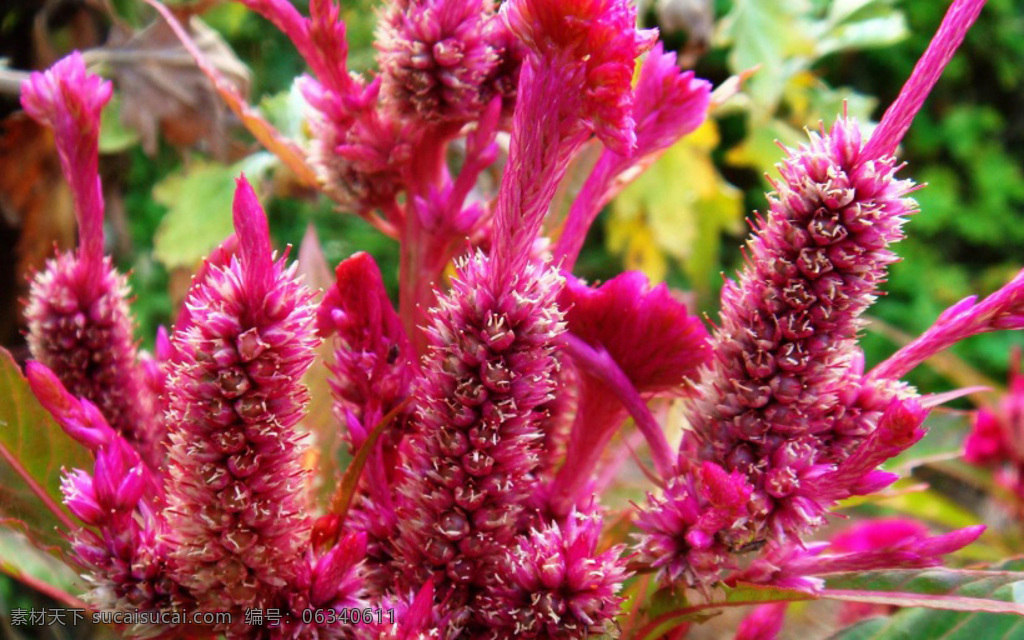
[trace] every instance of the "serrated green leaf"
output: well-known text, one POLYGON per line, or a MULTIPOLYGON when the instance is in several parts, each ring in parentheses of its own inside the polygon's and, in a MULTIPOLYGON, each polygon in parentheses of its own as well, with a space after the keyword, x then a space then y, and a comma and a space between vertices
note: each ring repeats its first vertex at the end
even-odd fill
POLYGON ((0 524, 21 528, 40 547, 63 549, 67 544, 58 529, 73 526, 72 516, 63 505, 60 484, 62 467, 91 469, 92 461, 87 451, 63 432, 60 427, 36 399, 10 353, 0 347, 0 524))
POLYGON ((774 0, 736 0, 732 9, 720 23, 718 37, 733 43, 728 56, 729 71, 734 74, 759 66, 758 72, 746 83, 745 91, 754 98, 755 108, 766 113, 773 113, 789 77, 804 68, 815 46, 804 19, 809 7, 806 2, 778 2, 774 0), (803 58, 801 62, 794 64, 794 58, 803 58))
POLYGON ((166 177, 153 188, 153 199, 169 208, 157 229, 154 238, 154 256, 169 269, 179 267, 192 268, 233 231, 231 208, 235 190, 235 180, 242 172, 258 188, 260 180, 278 162, 270 153, 262 152, 251 155, 234 165, 223 165, 198 159, 187 167, 166 177))

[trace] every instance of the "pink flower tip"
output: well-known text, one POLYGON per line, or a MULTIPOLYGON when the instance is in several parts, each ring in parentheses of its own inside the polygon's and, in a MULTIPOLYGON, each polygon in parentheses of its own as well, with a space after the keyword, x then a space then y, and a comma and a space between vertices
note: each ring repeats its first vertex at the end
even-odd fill
POLYGON ((971 432, 966 439, 964 457, 969 462, 980 465, 1000 462, 1008 458, 1007 454, 1008 448, 1003 435, 999 419, 991 410, 983 408, 977 411, 974 418, 971 432))
POLYGON ((21 104, 31 117, 56 129, 68 118, 82 128, 98 128, 100 113, 111 97, 113 88, 110 82, 86 70, 84 59, 78 51, 74 51, 45 71, 32 73, 22 87, 21 104))
POLYGON ((849 527, 832 537, 830 547, 830 551, 845 552, 852 552, 869 551, 882 547, 887 547, 904 540, 919 539, 925 539, 928 535, 928 529, 921 522, 907 518, 892 517, 866 520, 849 527))
POLYGON ((905 449, 922 437, 925 432, 921 425, 929 413, 916 398, 894 398, 884 412, 879 422, 878 427, 880 442, 885 445, 894 449, 894 454, 905 449))
POLYGON ((52 415, 69 435, 92 451, 96 451, 99 447, 108 443, 113 439, 115 433, 96 406, 87 400, 77 398, 68 391, 54 372, 44 365, 35 361, 29 361, 26 365, 26 376, 33 393, 46 410, 52 415))
POLYGON ((273 276, 273 251, 271 246, 268 223, 264 212, 251 185, 243 175, 238 178, 233 207, 234 226, 239 239, 240 253, 246 276, 252 289, 251 294, 255 296, 263 295, 273 276))

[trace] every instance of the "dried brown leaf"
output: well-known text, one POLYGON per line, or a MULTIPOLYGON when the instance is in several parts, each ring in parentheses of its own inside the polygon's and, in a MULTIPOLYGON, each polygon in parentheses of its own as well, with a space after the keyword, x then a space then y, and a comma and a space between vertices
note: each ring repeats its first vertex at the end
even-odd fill
MULTIPOLYGON (((122 94, 122 122, 139 132, 144 150, 152 155, 156 150, 159 133, 173 145, 187 147, 209 145, 207 151, 221 159, 227 159, 229 137, 227 133, 230 114, 211 83, 165 21, 160 20, 133 34, 113 33, 107 45, 86 53, 88 61, 103 64, 122 94)), ((197 17, 192 17, 187 26, 189 34, 206 59, 233 88, 244 95, 249 91, 250 72, 216 31, 207 26, 197 17)))

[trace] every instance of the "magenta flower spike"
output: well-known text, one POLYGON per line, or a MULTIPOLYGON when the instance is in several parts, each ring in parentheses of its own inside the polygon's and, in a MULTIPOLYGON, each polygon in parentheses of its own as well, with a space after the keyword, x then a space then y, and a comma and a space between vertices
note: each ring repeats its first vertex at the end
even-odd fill
POLYGON ((494 566, 519 529, 525 502, 533 490, 532 473, 538 462, 540 406, 553 398, 556 338, 565 329, 555 300, 562 279, 549 267, 529 262, 510 284, 493 273, 493 262, 478 252, 457 263, 451 289, 430 312, 429 346, 420 387, 416 392, 415 434, 409 443, 408 478, 400 487, 398 543, 405 589, 416 589, 434 574, 437 599, 452 616, 452 628, 477 628, 476 600, 494 580, 494 566))
POLYGON ((168 385, 170 441, 168 480, 168 522, 173 533, 172 574, 188 587, 204 610, 233 610, 272 604, 274 596, 297 575, 309 533, 301 456, 302 438, 295 428, 308 397, 299 380, 312 361, 316 338, 311 294, 295 276, 295 265, 286 268, 283 260, 274 261, 265 217, 248 182, 241 178, 234 200, 234 220, 240 252, 225 266, 211 265, 205 281, 195 286, 187 301, 191 323, 173 335, 175 354, 168 385))
POLYGON ((345 25, 333 0, 310 0, 310 17, 303 17, 288 0, 244 0, 244 4, 264 16, 288 36, 309 66, 315 78, 303 77, 301 90, 312 108, 311 119, 312 138, 311 160, 327 193, 349 210, 368 218, 383 230, 394 234, 401 221, 397 209, 396 197, 405 187, 400 168, 410 160, 411 149, 407 134, 398 123, 378 112, 376 105, 381 86, 380 78, 368 83, 349 73, 347 66, 348 50, 345 25), (382 220, 370 214, 377 208, 384 210, 387 220, 382 220))
POLYGON ((505 74, 504 60, 516 61, 515 51, 506 51, 500 23, 489 0, 396 0, 386 5, 378 23, 377 36, 378 59, 382 76, 382 97, 385 107, 400 117, 428 127, 452 124, 456 127, 479 118, 492 97, 514 94, 514 78, 505 74))
POLYGON ((475 637, 495 639, 518 637, 575 640, 611 632, 623 598, 617 595, 629 573, 626 568, 622 544, 597 554, 597 547, 601 529, 600 515, 581 513, 574 510, 567 517, 563 526, 553 523, 518 538, 500 568, 499 586, 488 596, 487 619, 492 631, 475 637))
POLYGON ((33 73, 23 87, 22 102, 27 114, 53 130, 63 172, 71 185, 79 231, 79 251, 56 255, 32 281, 25 314, 28 326, 28 343, 33 357, 53 370, 73 394, 90 400, 98 406, 112 426, 127 438, 150 465, 159 466, 161 437, 152 399, 137 362, 137 352, 127 300, 129 293, 126 278, 115 270, 110 259, 103 254, 103 228, 104 206, 98 170, 98 142, 100 113, 112 94, 111 84, 88 72, 80 55, 76 51, 43 73, 33 73))
MULTIPOLYGON (((912 395, 893 380, 862 382, 856 340, 862 314, 873 301, 895 256, 887 247, 902 238, 901 226, 917 205, 906 196, 913 188, 912 182, 894 178, 898 167, 892 154, 921 100, 902 98, 928 91, 949 57, 944 52, 951 38, 958 43, 982 4, 976 1, 956 1, 917 69, 867 146, 863 144, 856 123, 841 117, 829 131, 811 135, 810 145, 790 152, 779 167, 782 179, 776 182, 768 216, 759 219, 749 244, 748 262, 738 281, 723 287, 721 324, 713 336, 714 358, 701 377, 699 395, 690 410, 699 457, 748 476, 754 487, 744 534, 729 541, 733 547, 783 537, 795 538, 819 523, 836 495, 879 487, 889 480, 869 472, 867 460, 877 466, 885 457, 846 459, 870 437, 891 402, 912 395), (848 473, 830 473, 837 466, 848 473), (827 475, 833 484, 818 482, 827 475)), ((876 438, 875 455, 887 446, 876 438)))
MULTIPOLYGON (((85 600, 103 611, 161 610, 189 603, 188 594, 170 577, 167 565, 168 548, 166 524, 160 514, 163 504, 163 494, 160 480, 129 443, 109 425, 100 411, 87 400, 75 398, 52 371, 37 361, 26 364, 26 374, 34 394, 66 432, 94 453, 95 463, 92 474, 80 469, 65 472, 61 485, 65 505, 85 526, 71 531, 71 550, 84 572, 83 576, 90 587, 85 600)), ((160 628, 136 627, 132 633, 151 636, 160 628)))
MULTIPOLYGON (((371 255, 360 252, 341 262, 336 269, 336 282, 326 293, 318 311, 318 330, 323 337, 335 336, 334 362, 328 365, 332 375, 329 381, 334 402, 334 415, 346 427, 353 452, 362 446, 368 434, 387 415, 408 398, 416 369, 413 351, 404 331, 401 320, 388 299, 380 272, 371 255)), ((372 593, 380 594, 394 582, 392 561, 395 555, 392 538, 396 524, 393 493, 399 474, 398 446, 404 432, 407 416, 404 411, 382 436, 366 464, 359 495, 349 514, 346 525, 349 529, 365 532, 368 538, 366 581, 372 593)))
POLYGON ((636 58, 653 44, 655 34, 651 31, 636 31, 636 7, 621 0, 516 0, 504 4, 500 11, 513 35, 522 41, 526 51, 520 77, 508 160, 498 197, 493 238, 497 272, 514 272, 528 259, 530 247, 573 152, 584 143, 591 131, 607 146, 623 156, 632 152, 637 144, 632 109, 631 81, 636 58))
MULTIPOLYGON (((567 328, 573 339, 566 347, 570 356, 582 355, 581 351, 589 347, 593 357, 577 358, 579 398, 563 464, 551 488, 552 509, 563 517, 574 504, 589 501, 582 492, 603 450, 630 410, 636 411, 635 404, 644 405, 641 395, 664 394, 682 395, 691 390, 684 386, 707 360, 710 353, 707 333, 699 319, 688 314, 684 305, 675 299, 664 284, 652 288, 645 276, 638 272, 626 272, 595 289, 569 277, 558 302, 566 311, 567 328), (613 371, 600 368, 604 362, 613 371)), ((659 425, 643 416, 634 418, 648 440, 657 470, 665 479, 673 475, 674 462, 669 446, 659 425)))

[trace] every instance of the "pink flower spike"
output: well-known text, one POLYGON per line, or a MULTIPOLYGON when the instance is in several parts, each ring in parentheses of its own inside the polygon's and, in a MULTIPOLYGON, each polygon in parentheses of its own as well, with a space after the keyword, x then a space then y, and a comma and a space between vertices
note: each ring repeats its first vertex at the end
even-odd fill
POLYGON ((81 54, 74 51, 43 73, 32 73, 23 87, 21 102, 27 113, 36 120, 52 129, 64 174, 70 183, 74 197, 80 238, 80 259, 89 265, 88 272, 99 268, 103 255, 103 228, 104 204, 98 170, 98 146, 100 113, 112 94, 112 84, 99 76, 88 72, 81 54))
POLYGON ((985 4, 985 0, 954 0, 926 51, 915 66, 910 77, 903 87, 898 97, 886 111, 862 152, 865 159, 879 159, 893 154, 931 90, 985 4))
POLYGON ((204 609, 236 611, 275 603, 281 588, 305 572, 302 552, 308 540, 305 475, 301 460, 306 438, 296 428, 309 396, 300 379, 312 362, 318 339, 313 329, 314 313, 311 294, 296 275, 296 266, 273 261, 264 214, 248 183, 240 179, 235 201, 236 232, 239 237, 239 255, 225 265, 210 265, 203 280, 194 284, 186 301, 191 316, 187 325, 176 328, 172 339, 175 353, 168 377, 166 422, 171 436, 168 457, 168 522, 175 535, 171 556, 173 577, 185 584, 204 609))
POLYGON ((339 94, 346 94, 352 82, 348 74, 347 63, 348 46, 346 40, 346 27, 333 0, 310 0, 310 18, 304 18, 288 0, 242 0, 243 4, 262 15, 269 20, 289 38, 321 83, 330 90, 339 94))
POLYGON ((377 33, 378 59, 383 79, 382 94, 385 106, 398 116, 428 127, 450 124, 457 126, 478 119, 492 98, 500 95, 499 79, 504 57, 514 56, 514 51, 505 51, 501 42, 492 37, 491 21, 496 21, 491 2, 482 0, 397 0, 386 4, 378 22, 377 33))

